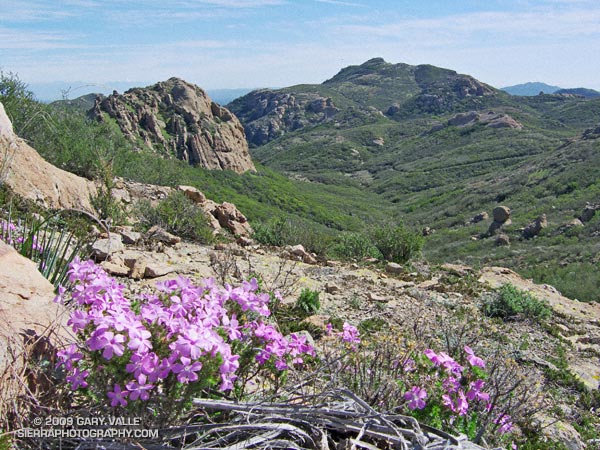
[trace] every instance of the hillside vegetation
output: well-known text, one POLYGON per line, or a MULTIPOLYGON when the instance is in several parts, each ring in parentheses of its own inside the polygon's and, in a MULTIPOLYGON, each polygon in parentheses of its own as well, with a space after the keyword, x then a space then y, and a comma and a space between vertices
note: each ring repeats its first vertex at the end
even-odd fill
POLYGON ((98 124, 88 121, 81 107, 63 102, 45 106, 35 101, 19 79, 3 75, 1 97, 19 135, 30 141, 47 159, 58 166, 87 177, 119 176, 142 182, 174 186, 180 184, 195 186, 217 201, 234 202, 256 228, 280 231, 327 258, 349 231, 368 236, 380 225, 403 224, 417 232, 426 227, 434 232, 425 238, 423 254, 432 263, 451 262, 508 266, 537 281, 554 285, 566 295, 586 301, 598 300, 599 214, 581 226, 564 227, 581 213, 587 203, 597 203, 600 197, 600 131, 600 100, 567 95, 512 96, 465 75, 428 65, 390 64, 377 57, 361 65, 348 67, 323 84, 254 91, 227 106, 243 123, 257 171, 240 174, 202 169, 174 159, 164 159, 142 148, 135 150, 114 120, 98 124), (512 209, 511 223, 500 230, 509 237, 510 246, 497 246, 494 237, 486 237, 491 219, 472 224, 472 218, 501 204, 512 209), (534 239, 523 239, 521 230, 541 214, 547 214, 547 226, 534 239))
POLYGON ((594 222, 565 234, 558 229, 579 215, 587 202, 598 202, 600 188, 600 141, 594 131, 600 120, 600 100, 571 95, 540 95, 533 97, 516 97, 495 89, 468 76, 437 67, 393 64, 376 57, 359 66, 347 67, 321 85, 301 85, 273 91, 255 91, 227 106, 239 116, 253 145, 252 154, 261 163, 291 176, 329 185, 360 187, 395 205, 393 217, 417 227, 429 227, 438 231, 426 241, 425 254, 432 261, 458 261, 480 264, 508 265, 540 281, 554 283, 571 296, 589 300, 597 300, 598 224, 594 222), (506 205, 512 209, 512 225, 505 230, 512 237, 510 247, 495 248, 493 239, 479 239, 490 223, 464 226, 481 211, 490 212, 497 205, 506 205), (538 238, 520 242, 520 230, 542 213, 547 214, 549 225, 538 238))

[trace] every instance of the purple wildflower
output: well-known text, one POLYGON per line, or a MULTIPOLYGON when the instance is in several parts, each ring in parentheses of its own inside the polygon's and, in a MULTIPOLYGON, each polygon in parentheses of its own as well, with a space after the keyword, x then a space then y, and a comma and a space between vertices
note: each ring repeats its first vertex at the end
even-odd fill
POLYGON ((474 351, 468 346, 464 346, 464 350, 467 354, 467 359, 470 364, 475 367, 485 368, 485 361, 479 357, 475 356, 474 351))
POLYGON ((129 392, 120 389, 122 388, 117 384, 115 384, 112 392, 108 392, 107 395, 111 402, 111 407, 123 406, 127 406, 126 398, 129 394, 129 392))
POLYGON ((425 408, 426 404, 425 400, 427 397, 427 392, 423 389, 417 386, 413 386, 411 389, 404 394, 404 398, 408 403, 408 408, 412 410, 425 408))

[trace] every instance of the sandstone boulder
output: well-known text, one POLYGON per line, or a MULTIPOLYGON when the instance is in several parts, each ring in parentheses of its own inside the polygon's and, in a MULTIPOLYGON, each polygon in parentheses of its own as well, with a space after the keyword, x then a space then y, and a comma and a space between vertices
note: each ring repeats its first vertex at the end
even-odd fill
POLYGON ((91 212, 95 211, 89 199, 97 194, 96 185, 90 181, 55 167, 46 161, 32 148, 13 134, 12 126, 2 107, 0 111, 0 169, 0 175, 13 192, 24 198, 38 203, 47 208, 77 208, 91 212))
POLYGON ((122 251, 124 248, 121 238, 120 234, 111 234, 108 238, 96 240, 92 245, 92 257, 98 262, 106 260, 110 255, 116 252, 122 251))
POLYGON ((206 201, 206 197, 201 191, 196 188, 192 186, 187 186, 181 185, 176 188, 182 192, 191 200, 198 204, 202 204, 206 201))
POLYGON ((55 296, 52 284, 39 273, 35 263, 19 254, 10 246, 0 240, 0 374, 9 364, 17 371, 25 362, 23 353, 26 347, 30 346, 37 337, 46 336, 38 342, 48 342, 52 344, 57 344, 56 338, 67 338, 63 328, 66 326, 67 312, 63 306, 53 302, 55 296), (52 337, 53 341, 47 341, 52 337))
POLYGON ((252 233, 252 229, 247 221, 246 217, 232 204, 224 201, 221 205, 217 205, 212 212, 219 222, 220 226, 229 230, 236 236, 250 236, 252 233))
POLYGON ((525 239, 529 239, 539 235, 542 229, 546 228, 548 225, 547 221, 546 214, 542 214, 532 222, 526 226, 522 233, 522 234, 525 239))
POLYGON ((509 207, 503 206, 499 206, 493 209, 493 219, 495 222, 504 223, 510 218, 511 211, 509 207))
POLYGON ((498 246, 509 246, 510 244, 510 239, 508 235, 503 233, 499 234, 498 234, 495 240, 495 245, 498 246))
POLYGON ((149 240, 157 242, 161 242, 168 245, 174 245, 181 242, 181 238, 170 233, 156 225, 149 229, 146 233, 145 238, 149 240))

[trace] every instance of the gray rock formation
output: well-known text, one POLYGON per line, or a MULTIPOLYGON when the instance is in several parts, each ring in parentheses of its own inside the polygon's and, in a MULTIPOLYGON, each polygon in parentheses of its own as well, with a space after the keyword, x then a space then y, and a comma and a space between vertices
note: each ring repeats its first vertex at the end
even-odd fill
POLYGON ((134 142, 141 142, 146 147, 166 156, 175 156, 191 164, 210 169, 231 170, 240 173, 255 169, 250 156, 243 128, 237 118, 228 110, 211 101, 205 92, 197 86, 177 78, 173 78, 145 88, 134 88, 121 95, 116 92, 106 98, 98 97, 93 108, 89 111, 89 115, 95 119, 101 121, 111 118, 115 120, 124 134, 134 142))
POLYGON ((306 93, 298 94, 279 91, 257 90, 233 102, 229 105, 244 123, 248 142, 253 145, 260 146, 288 132, 327 121, 333 118, 340 111, 334 104, 331 98, 324 97, 315 93, 306 93))
POLYGON ((542 214, 532 222, 526 226, 522 233, 522 234, 525 239, 529 239, 539 235, 542 229, 546 228, 548 225, 546 214, 542 214))

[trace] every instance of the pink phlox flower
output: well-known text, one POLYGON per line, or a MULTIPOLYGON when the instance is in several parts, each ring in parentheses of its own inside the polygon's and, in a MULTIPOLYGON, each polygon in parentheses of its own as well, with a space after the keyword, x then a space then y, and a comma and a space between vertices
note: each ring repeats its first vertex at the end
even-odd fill
POLYGON ((504 434, 509 432, 512 430, 513 426, 512 420, 510 416, 506 414, 503 413, 494 419, 494 423, 500 425, 499 430, 498 428, 499 433, 504 434))
POLYGON ((192 360, 181 355, 180 359, 181 363, 177 363, 172 365, 172 370, 177 376, 178 381, 185 384, 198 380, 198 376, 196 372, 200 371, 202 367, 202 363, 198 361, 192 362, 192 360))
POLYGON ((76 333, 86 328, 86 326, 90 323, 90 319, 89 314, 85 311, 77 309, 72 312, 70 317, 68 321, 67 320, 67 325, 71 326, 72 330, 76 333))
POLYGON ((55 303, 64 304, 64 295, 66 291, 66 288, 63 286, 59 284, 58 288, 58 292, 56 296, 54 297, 53 302, 55 303))
POLYGON ((444 380, 442 384, 445 390, 449 393, 457 393, 460 388, 460 380, 454 377, 450 376, 444 380))
POLYGON ((475 399, 479 400, 488 401, 490 397, 488 393, 482 392, 481 391, 486 383, 483 380, 479 379, 470 383, 470 389, 467 393, 466 396, 469 401, 471 401, 475 399))
POLYGON ((76 362, 80 361, 83 357, 83 355, 75 344, 71 344, 65 349, 57 352, 57 356, 60 362, 59 365, 64 365, 67 370, 72 370, 76 362))
POLYGON ((441 362, 437 354, 431 349, 427 349, 423 352, 427 358, 436 366, 440 366, 441 362))
POLYGON ((326 329, 325 334, 328 336, 332 334, 333 332, 333 325, 331 323, 327 323, 326 325, 326 329))
POLYGON ((159 363, 159 359, 157 355, 152 352, 141 354, 135 353, 131 355, 130 359, 130 363, 127 364, 125 368, 126 371, 133 374, 135 378, 139 379, 141 375, 146 376, 144 377, 150 376, 155 373, 158 367, 159 363))
POLYGON ((313 346, 307 343, 307 337, 304 335, 300 335, 296 333, 292 333, 288 338, 288 347, 289 353, 293 359, 292 364, 299 364, 303 363, 303 358, 299 357, 299 355, 306 354, 313 356, 315 355, 315 350, 313 346))
POLYGON ((108 392, 107 395, 111 402, 111 407, 123 406, 127 406, 126 398, 130 393, 125 390, 121 389, 120 385, 115 384, 112 392, 108 392))
POLYGON ((361 340, 360 338, 360 334, 357 328, 351 325, 346 322, 344 322, 343 326, 342 339, 344 342, 352 344, 360 344, 361 340))
POLYGON ((99 325, 93 332, 87 340, 86 343, 89 349, 93 351, 99 350, 103 349, 107 342, 108 342, 106 334, 108 331, 108 327, 103 325, 99 325))
POLYGON ((254 330, 254 335, 259 338, 263 340, 268 341, 281 338, 281 334, 276 330, 276 328, 271 325, 267 324, 263 322, 259 322, 254 330))
POLYGON ((128 348, 137 352, 138 353, 145 353, 152 349, 152 344, 149 339, 152 337, 151 333, 147 330, 145 328, 141 323, 137 322, 132 324, 132 325, 128 330, 129 337, 128 348))
POLYGON ((147 383, 147 377, 141 373, 137 380, 133 380, 126 384, 126 389, 130 392, 129 397, 132 400, 137 400, 138 398, 144 401, 148 400, 149 398, 150 391, 154 388, 154 384, 147 383))
POLYGON ((238 340, 242 338, 242 334, 240 330, 239 322, 238 322, 236 314, 232 314, 231 318, 225 315, 222 320, 224 329, 227 333, 229 339, 233 341, 234 340, 238 340))
POLYGON ((464 346, 464 350, 467 354, 467 359, 470 364, 475 367, 485 368, 485 361, 475 355, 473 350, 468 346, 464 346))
POLYGON ((404 394, 404 398, 408 403, 408 408, 412 410, 425 408, 426 404, 425 400, 428 396, 426 390, 414 385, 411 389, 404 394))
POLYGON ((86 370, 81 371, 79 368, 74 368, 72 374, 66 377, 66 381, 71 384, 71 389, 74 391, 80 388, 85 388, 89 385, 85 380, 90 373, 86 370))
POLYGON ((442 400, 444 405, 452 411, 460 416, 466 415, 468 411, 468 402, 463 391, 459 390, 456 395, 454 401, 449 394, 442 395, 442 400))
POLYGON ((105 359, 110 360, 114 356, 122 356, 124 352, 124 348, 125 336, 120 334, 116 334, 110 331, 106 331, 104 334, 105 343, 104 348, 102 355, 105 359))

